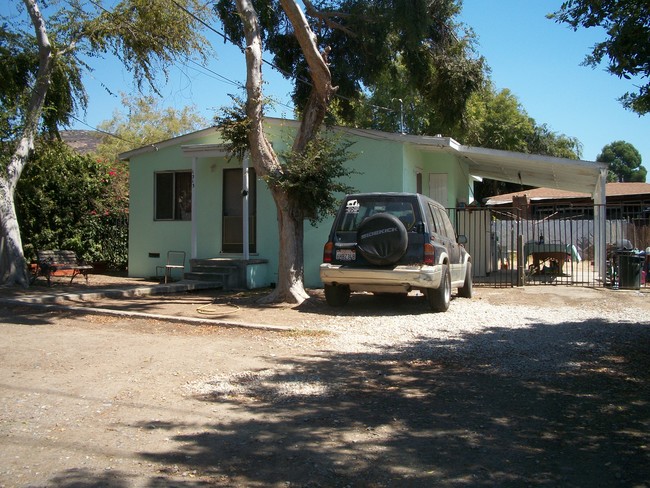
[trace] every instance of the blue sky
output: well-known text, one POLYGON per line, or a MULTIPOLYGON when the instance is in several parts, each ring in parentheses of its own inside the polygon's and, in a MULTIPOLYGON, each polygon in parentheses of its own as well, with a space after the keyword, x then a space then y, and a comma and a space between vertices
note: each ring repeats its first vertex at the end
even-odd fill
MULTIPOLYGON (((544 17, 562 4, 560 0, 547 1, 517 0, 465 0, 460 20, 473 28, 478 37, 478 52, 485 57, 491 69, 491 76, 498 89, 509 88, 529 114, 540 124, 545 123, 554 131, 578 138, 583 144, 583 160, 594 160, 605 145, 616 140, 624 140, 631 143, 640 151, 646 168, 650 169, 650 116, 641 117, 623 108, 616 99, 633 88, 633 81, 621 80, 609 74, 601 66, 595 69, 579 65, 595 43, 603 39, 603 31, 599 29, 579 30, 575 32, 544 17)), ((173 69, 166 85, 161 90, 163 94, 162 106, 194 105, 209 120, 218 107, 230 104, 228 93, 240 94, 239 89, 221 77, 240 83, 245 81, 244 57, 238 50, 214 36, 215 56, 207 64, 212 74, 190 63, 173 69)), ((86 80, 90 101, 85 120, 91 127, 109 118, 114 110, 121 109, 119 91, 133 92, 131 79, 116 62, 107 61, 100 64, 86 80)), ((265 66, 266 92, 281 102, 270 115, 291 118, 290 85, 280 74, 265 66)), ((86 125, 75 123, 74 128, 87 129, 86 125)))
POLYGON ((594 44, 604 39, 604 30, 594 28, 574 31, 567 26, 548 19, 544 16, 560 7, 561 1, 503 0, 465 0, 461 20, 473 28, 479 39, 478 51, 485 57, 492 70, 491 76, 497 88, 508 88, 516 95, 527 112, 539 123, 545 123, 554 131, 578 138, 583 144, 583 159, 594 161, 605 145, 617 140, 623 140, 633 144, 642 155, 644 166, 650 170, 650 116, 641 117, 623 108, 617 99, 627 91, 634 91, 633 81, 622 80, 606 72, 603 67, 592 68, 580 65, 594 44))

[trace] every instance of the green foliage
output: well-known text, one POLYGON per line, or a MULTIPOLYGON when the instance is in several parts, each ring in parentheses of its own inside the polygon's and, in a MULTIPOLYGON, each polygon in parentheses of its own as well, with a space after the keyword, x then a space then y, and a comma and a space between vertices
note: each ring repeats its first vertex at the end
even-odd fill
POLYGON ((104 136, 95 153, 99 159, 107 161, 117 161, 119 154, 134 149, 188 133, 207 126, 207 122, 195 112, 193 107, 186 107, 181 110, 161 107, 159 101, 152 96, 134 97, 122 93, 122 103, 127 113, 115 111, 111 119, 101 122, 97 128, 109 134, 104 136))
POLYGON ((527 152, 533 154, 537 154, 572 159, 578 159, 582 157, 582 145, 577 138, 554 132, 545 124, 540 125, 535 125, 533 133, 527 139, 527 152))
POLYGON ((37 147, 30 165, 26 166, 17 188, 15 202, 26 259, 34 259, 38 249, 70 249, 87 262, 107 262, 112 268, 123 268, 127 263, 128 194, 124 195, 120 188, 127 184, 126 165, 108 164, 90 157, 78 155, 63 143, 41 141, 37 147))
MULTIPOLYGON (((384 1, 352 0, 335 0, 331 1, 308 2, 306 14, 323 52, 327 51, 327 60, 339 97, 332 107, 336 121, 360 125, 359 118, 372 119, 372 114, 357 113, 363 111, 368 95, 378 90, 383 91, 373 103, 386 106, 381 100, 400 98, 406 101, 408 106, 423 103, 435 114, 435 127, 450 127, 458 123, 469 95, 482 84, 484 72, 483 59, 472 55, 473 34, 462 32, 454 20, 460 9, 460 2, 456 0, 400 0, 384 1)), ((297 41, 277 1, 255 0, 253 4, 260 17, 265 50, 273 54, 273 63, 285 72, 287 77, 295 81, 293 99, 296 107, 304 107, 311 91, 309 71, 297 41)), ((244 39, 241 21, 231 0, 219 0, 216 5, 216 11, 229 37, 242 46, 244 39)))
POLYGON ((608 181, 613 182, 645 182, 647 171, 645 167, 641 165, 642 161, 641 155, 633 145, 624 141, 615 141, 605 146, 597 158, 597 162, 603 162, 609 164, 608 181))
POLYGON ((76 1, 71 3, 76 7, 65 11, 66 17, 61 25, 69 28, 65 31, 73 36, 78 31, 78 37, 85 42, 79 49, 92 56, 112 54, 119 58, 127 69, 132 72, 139 88, 145 80, 155 89, 155 78, 160 68, 164 70, 180 57, 202 57, 206 51, 206 39, 200 35, 203 25, 194 17, 188 15, 178 8, 178 4, 195 13, 197 17, 208 23, 211 21, 211 12, 198 0, 157 0, 153 3, 149 0, 122 0, 111 7, 110 12, 99 6, 94 14, 87 13, 90 6, 76 1))
POLYGON ((495 149, 500 149, 512 151, 527 152, 527 138, 534 133, 534 120, 530 118, 514 95, 507 89, 497 92, 491 85, 473 96, 469 104, 467 114, 467 130, 462 139, 464 144, 495 149))
POLYGON ((345 163, 353 157, 348 150, 353 143, 331 133, 324 133, 309 141, 304 152, 299 153, 289 150, 280 153, 279 156, 283 162, 281 173, 273 173, 266 178, 268 184, 282 189, 296 208, 300 209, 304 218, 308 218, 313 226, 323 219, 325 215, 332 215, 338 207, 339 202, 335 195, 337 193, 349 193, 355 190, 341 180, 348 177, 355 172, 345 167, 345 163))
POLYGON ((249 148, 249 142, 250 122, 246 115, 245 102, 240 98, 233 95, 229 95, 233 103, 231 106, 225 106, 220 108, 214 119, 215 124, 227 147, 227 151, 229 155, 229 162, 233 157, 241 161, 249 148))
MULTIPOLYGON (((134 80, 140 89, 145 81, 155 90, 157 73, 163 72, 179 58, 198 57, 203 59, 207 50, 205 39, 199 34, 203 24, 181 11, 177 4, 190 9, 208 23, 213 16, 210 11, 196 0, 158 0, 153 3, 148 0, 123 0, 111 6, 109 11, 98 2, 89 3, 71 0, 62 4, 53 3, 43 12, 52 48, 54 62, 44 108, 41 117, 44 129, 55 134, 58 126, 69 125, 72 115, 79 110, 85 110, 87 101, 82 82, 83 70, 93 71, 90 65, 80 59, 83 54, 92 60, 107 55, 115 55, 134 76, 134 80)), ((24 113, 39 66, 38 49, 31 25, 2 14, 0 20, 0 136, 3 141, 14 139, 21 132, 24 113)))
POLYGON ((530 117, 514 95, 507 88, 498 92, 490 82, 481 90, 474 93, 469 101, 466 115, 465 128, 455 134, 464 144, 488 148, 575 159, 579 158, 581 153, 581 146, 578 140, 562 134, 555 133, 545 124, 539 125, 530 117))
MULTIPOLYGON (((353 171, 345 167, 345 163, 354 157, 348 150, 353 143, 343 140, 329 131, 309 141, 304 151, 300 153, 288 149, 277 154, 282 163, 281 170, 270 174, 264 178, 267 184, 285 192, 295 209, 299 209, 299 219, 307 218, 314 225, 321 221, 325 215, 334 213, 339 205, 335 193, 349 193, 354 189, 341 180, 352 175, 353 171)), ((215 118, 215 124, 228 148, 229 158, 242 159, 250 149, 248 136, 250 124, 245 112, 245 103, 240 98, 231 96, 234 105, 221 108, 215 118)), ((287 143, 287 147, 291 147, 291 143, 287 143)))
MULTIPOLYGON (((38 51, 34 36, 27 32, 14 32, 5 24, 0 27, 0 141, 12 141, 22 129, 25 110, 30 94, 30 88, 33 84, 39 67, 38 51)), ((52 134, 56 134, 58 124, 69 125, 72 114, 80 109, 86 109, 87 99, 81 80, 83 66, 76 58, 67 53, 59 53, 54 56, 50 82, 41 118, 43 129, 52 134)))
POLYGON ((586 57, 584 64, 595 67, 607 60, 607 70, 620 78, 631 79, 635 77, 644 82, 637 85, 638 91, 625 93, 620 99, 625 107, 641 115, 650 112, 650 44, 650 3, 646 0, 602 0, 596 2, 592 0, 570 0, 562 3, 561 9, 548 16, 559 22, 569 24, 575 31, 580 27, 588 28, 599 26, 605 29, 607 36, 605 40, 595 44, 591 54, 586 57))
MULTIPOLYGON (((580 158, 581 146, 578 140, 562 134, 557 134, 544 124, 539 125, 527 113, 513 94, 507 89, 498 91, 489 82, 483 89, 473 94, 468 104, 464 128, 453 134, 466 145, 573 159, 580 158)), ((476 185, 474 197, 478 202, 484 198, 499 194, 522 190, 522 185, 486 179, 476 185)))

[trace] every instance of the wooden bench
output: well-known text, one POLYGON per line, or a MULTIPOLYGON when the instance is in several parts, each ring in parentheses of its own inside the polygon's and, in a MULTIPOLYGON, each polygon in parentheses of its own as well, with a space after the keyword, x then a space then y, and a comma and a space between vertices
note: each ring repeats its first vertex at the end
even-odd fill
POLYGON ((51 286, 51 277, 56 271, 65 270, 71 270, 72 274, 70 284, 78 274, 83 275, 88 283, 88 273, 94 267, 86 264, 78 259, 74 251, 66 250, 48 250, 46 251, 37 251, 37 260, 36 267, 31 282, 33 283, 39 275, 46 277, 49 286, 51 286))

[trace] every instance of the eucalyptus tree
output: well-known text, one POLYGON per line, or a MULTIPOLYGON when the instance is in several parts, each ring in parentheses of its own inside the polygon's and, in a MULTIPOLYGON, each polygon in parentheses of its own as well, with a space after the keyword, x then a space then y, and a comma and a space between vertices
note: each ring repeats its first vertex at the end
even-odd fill
POLYGON ((203 13, 204 21, 211 16, 197 0, 125 0, 112 4, 110 10, 97 0, 89 3, 71 0, 61 3, 49 1, 46 9, 42 9, 38 0, 23 0, 10 2, 11 16, 4 14, 1 21, 0 51, 2 71, 0 87, 2 146, 0 173, 0 283, 28 285, 26 269, 14 200, 16 186, 33 150, 36 136, 43 127, 55 131, 58 124, 66 124, 75 110, 86 106, 85 92, 81 83, 81 72, 92 67, 89 63, 104 55, 115 55, 133 75, 138 88, 147 83, 154 87, 159 67, 164 71, 179 57, 195 56, 206 52, 204 39, 200 36, 201 24, 190 16, 179 21, 182 14, 177 7, 181 4, 203 13))
POLYGON ((303 282, 303 221, 307 217, 299 199, 291 196, 284 185, 277 184, 291 167, 281 161, 263 131, 263 52, 270 52, 275 66, 294 82, 293 99, 301 120, 290 150, 299 157, 312 150, 324 122, 332 115, 339 121, 353 122, 361 100, 382 80, 403 67, 405 90, 415 90, 436 112, 436 118, 442 124, 450 124, 460 118, 469 95, 480 85, 483 75, 483 60, 469 56, 466 41, 458 35, 458 26, 453 19, 461 7, 458 0, 394 0, 390 1, 340 0, 318 2, 286 0, 218 0, 216 10, 230 39, 242 46, 247 63, 246 102, 248 141, 252 161, 258 174, 267 179, 278 213, 280 239, 279 274, 277 287, 267 300, 299 302, 306 298, 303 282))

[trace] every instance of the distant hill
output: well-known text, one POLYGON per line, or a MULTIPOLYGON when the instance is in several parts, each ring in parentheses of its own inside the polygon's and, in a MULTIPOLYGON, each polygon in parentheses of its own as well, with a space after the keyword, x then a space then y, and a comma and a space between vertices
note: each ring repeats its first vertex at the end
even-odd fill
POLYGON ((84 155, 95 151, 103 137, 102 133, 96 131, 86 130, 67 130, 65 131, 60 131, 61 138, 65 143, 79 153, 84 155))

